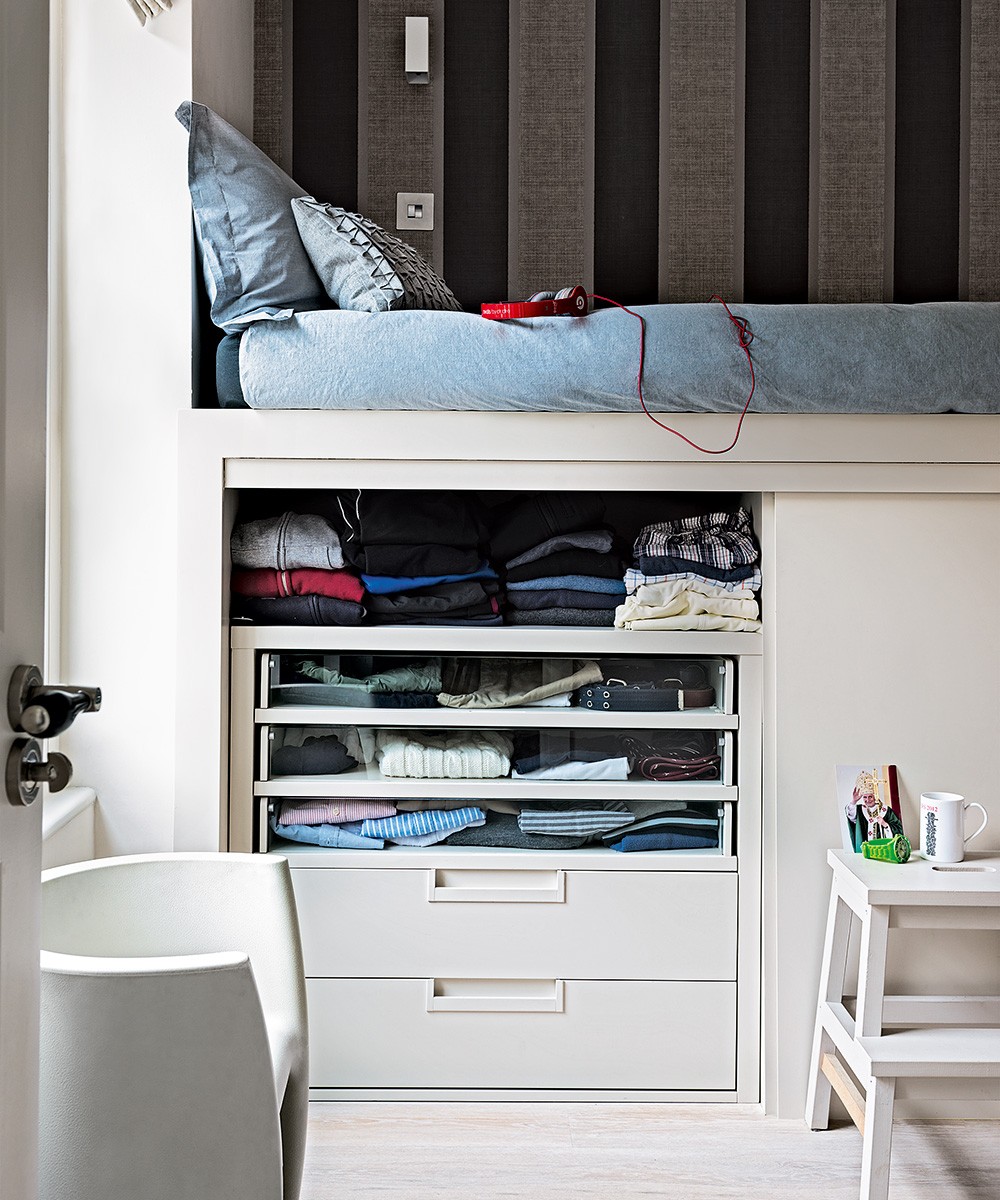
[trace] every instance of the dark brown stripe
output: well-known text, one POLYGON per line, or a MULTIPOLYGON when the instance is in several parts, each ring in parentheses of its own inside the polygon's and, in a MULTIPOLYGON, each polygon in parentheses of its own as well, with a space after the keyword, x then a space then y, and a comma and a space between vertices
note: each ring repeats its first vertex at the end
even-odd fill
POLYGON ((669 44, 669 165, 667 295, 669 301, 708 301, 713 293, 732 298, 734 286, 735 212, 735 148, 736 0, 722 0, 709 6, 694 0, 672 0, 670 7, 669 44))
POLYGON ((515 276, 520 299, 541 288, 555 289, 579 283, 584 279, 583 220, 586 0, 519 0, 519 99, 517 254, 515 276))
POLYGON ((262 151, 286 170, 291 150, 282 134, 286 124, 285 101, 286 92, 284 7, 283 0, 255 0, 253 19, 253 140, 262 151))
MULTIPOLYGON (((395 235, 397 192, 434 192, 434 90, 441 87, 443 31, 435 20, 435 0, 369 0, 368 125, 368 199, 366 215, 395 235), (405 16, 426 16, 430 18, 430 84, 409 84, 404 73, 405 16)), ((410 231, 404 237, 428 262, 433 258, 433 234, 429 231, 410 231)))
POLYGON ((614 4, 595 4, 594 287, 597 292, 626 304, 656 303, 658 290, 659 120, 659 0, 619 0, 614 4))
POLYGON ((907 0, 896 7, 896 64, 894 300, 905 302, 958 299, 959 278, 959 165, 961 122, 961 0, 907 0))
POLYGON ((444 278, 466 308, 477 312, 482 302, 507 298, 508 261, 508 5, 506 0, 445 0, 445 18, 444 207, 444 278))
POLYGON ((819 94, 817 299, 822 302, 878 302, 884 299, 885 199, 886 0, 820 0, 819 59, 819 94))
POLYGON ((746 9, 746 63, 744 217, 744 297, 746 301, 768 303, 806 302, 808 298, 810 17, 809 6, 800 0, 757 0, 746 9))
POLYGON ((971 0, 969 154, 969 300, 1000 301, 1000 239, 997 235, 997 223, 1000 210, 1000 9, 995 0, 971 0))
POLYGON ((293 31, 294 74, 293 79, 293 178, 318 199, 353 210, 357 208, 358 192, 357 166, 358 148, 357 123, 358 106, 358 17, 356 0, 294 0, 293 31))

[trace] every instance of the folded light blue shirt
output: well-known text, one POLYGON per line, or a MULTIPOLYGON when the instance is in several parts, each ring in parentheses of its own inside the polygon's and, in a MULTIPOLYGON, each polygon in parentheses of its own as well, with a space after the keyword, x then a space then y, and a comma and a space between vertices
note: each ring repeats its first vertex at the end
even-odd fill
POLYGON ((272 830, 279 836, 291 840, 331 848, 382 850, 384 846, 384 839, 363 836, 356 832, 360 827, 360 823, 354 823, 350 826, 326 824, 314 825, 304 825, 294 824, 278 826, 273 815, 270 822, 272 830))
POLYGON ((383 838, 409 837, 429 834, 443 830, 453 831, 485 822, 485 813, 479 807, 466 807, 457 809, 437 810, 421 810, 402 813, 392 817, 364 820, 360 832, 363 837, 383 838))

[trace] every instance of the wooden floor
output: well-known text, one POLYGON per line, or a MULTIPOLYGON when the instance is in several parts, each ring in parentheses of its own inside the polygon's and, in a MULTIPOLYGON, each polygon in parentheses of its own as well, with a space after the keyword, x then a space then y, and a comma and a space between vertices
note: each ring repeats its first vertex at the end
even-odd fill
MULTIPOLYGON (((549 1103, 312 1103, 302 1200, 618 1200, 668 1197, 672 1200, 858 1200, 861 1138, 851 1123, 811 1133, 801 1121, 766 1118, 753 1106, 549 1103)), ((895 1122, 889 1200, 998 1200, 1000 1193, 1000 1124, 987 1121, 895 1122)))

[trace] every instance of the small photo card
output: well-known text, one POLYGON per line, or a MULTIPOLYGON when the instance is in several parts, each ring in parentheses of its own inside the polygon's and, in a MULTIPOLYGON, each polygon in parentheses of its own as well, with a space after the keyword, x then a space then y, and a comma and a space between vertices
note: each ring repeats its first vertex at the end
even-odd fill
POLYGON ((897 772, 895 765, 836 765, 836 790, 843 846, 845 850, 861 853, 864 841, 895 836, 903 832, 898 793, 897 772))

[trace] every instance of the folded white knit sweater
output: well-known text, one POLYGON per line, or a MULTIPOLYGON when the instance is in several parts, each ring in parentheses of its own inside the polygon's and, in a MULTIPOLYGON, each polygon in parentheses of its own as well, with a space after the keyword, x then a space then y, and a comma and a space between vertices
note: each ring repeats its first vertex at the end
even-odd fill
POLYGON ((478 779, 503 777, 509 774, 512 743, 508 737, 496 731, 469 731, 431 734, 397 730, 379 730, 376 741, 376 759, 382 774, 389 777, 478 779))

